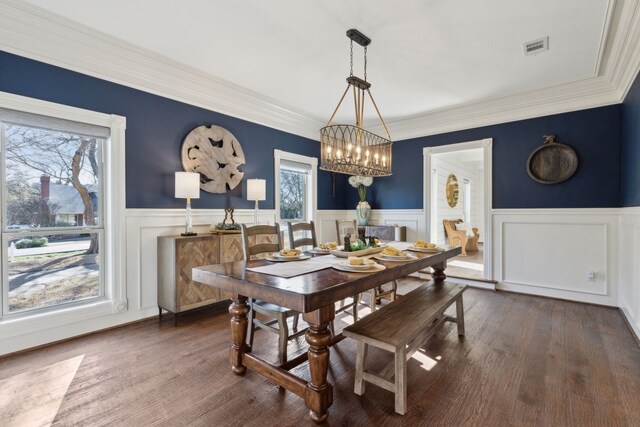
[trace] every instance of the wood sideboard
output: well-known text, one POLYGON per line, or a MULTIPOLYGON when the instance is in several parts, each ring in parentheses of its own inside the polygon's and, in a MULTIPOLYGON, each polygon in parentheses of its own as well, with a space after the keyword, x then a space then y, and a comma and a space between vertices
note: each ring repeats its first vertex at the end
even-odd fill
POLYGON ((192 309, 229 299, 231 294, 216 288, 192 281, 192 268, 202 266, 242 260, 242 239, 240 234, 212 234, 192 236, 158 236, 157 240, 158 248, 158 277, 157 284, 159 316, 163 309, 174 314, 174 323, 177 324, 177 314, 192 309))

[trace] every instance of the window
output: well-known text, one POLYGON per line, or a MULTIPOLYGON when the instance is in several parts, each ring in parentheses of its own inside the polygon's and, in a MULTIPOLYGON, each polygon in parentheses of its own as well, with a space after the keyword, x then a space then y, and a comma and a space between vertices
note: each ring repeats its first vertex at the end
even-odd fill
POLYGON ((314 217, 316 194, 316 182, 317 158, 309 157, 275 150, 276 200, 276 209, 278 221, 285 226, 287 221, 310 221, 314 217))
POLYGON ((6 94, 0 94, 0 178, 2 182, 0 231, 2 240, 0 318, 28 318, 33 314, 69 313, 69 308, 97 307, 106 302, 108 312, 123 311, 126 307, 124 287, 114 285, 115 270, 121 266, 115 254, 115 247, 118 242, 117 233, 104 218, 113 218, 121 205, 113 191, 124 181, 112 170, 113 160, 120 151, 113 146, 114 142, 123 142, 124 120, 116 116, 94 113, 6 94))

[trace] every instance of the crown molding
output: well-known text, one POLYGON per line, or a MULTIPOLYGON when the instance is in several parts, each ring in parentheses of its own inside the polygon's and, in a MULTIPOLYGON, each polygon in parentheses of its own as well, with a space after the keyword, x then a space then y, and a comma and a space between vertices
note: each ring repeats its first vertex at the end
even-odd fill
MULTIPOLYGON (((20 0, 0 0, 0 49, 15 54, 179 101, 315 140, 319 139, 318 131, 325 123, 319 118, 227 81, 146 50, 20 0)), ((610 0, 600 49, 594 75, 583 79, 514 95, 491 99, 386 122, 395 141, 401 140, 615 104, 622 102, 640 69, 640 7, 637 1, 621 0, 610 0)))
POLYGON ((179 101, 287 132, 318 140, 318 131, 323 125, 321 120, 313 118, 302 112, 232 83, 116 38, 26 2, 15 0, 0 0, 0 49, 8 52, 179 101))
POLYGON ((579 81, 559 85, 529 92, 437 111, 404 119, 394 120, 387 123, 388 128, 393 128, 393 137, 396 141, 468 129, 580 110, 619 103, 620 101, 613 88, 604 77, 595 77, 579 81))

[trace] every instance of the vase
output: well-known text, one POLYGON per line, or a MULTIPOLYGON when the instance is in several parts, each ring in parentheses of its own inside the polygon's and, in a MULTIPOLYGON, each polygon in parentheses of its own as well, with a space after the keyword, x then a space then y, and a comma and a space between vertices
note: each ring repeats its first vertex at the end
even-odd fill
POLYGON ((357 204, 356 211, 357 224, 363 226, 369 224, 371 217, 371 207, 367 201, 362 201, 357 204))

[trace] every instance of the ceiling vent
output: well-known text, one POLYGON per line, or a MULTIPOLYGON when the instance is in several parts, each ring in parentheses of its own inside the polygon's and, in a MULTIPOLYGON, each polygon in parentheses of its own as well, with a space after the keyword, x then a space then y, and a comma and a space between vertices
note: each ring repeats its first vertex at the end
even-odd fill
POLYGON ((523 44, 524 56, 534 55, 546 51, 548 51, 549 47, 549 38, 544 36, 543 38, 528 42, 523 44))

